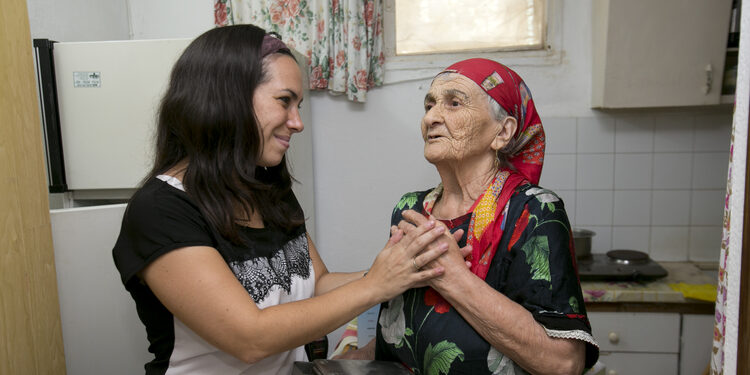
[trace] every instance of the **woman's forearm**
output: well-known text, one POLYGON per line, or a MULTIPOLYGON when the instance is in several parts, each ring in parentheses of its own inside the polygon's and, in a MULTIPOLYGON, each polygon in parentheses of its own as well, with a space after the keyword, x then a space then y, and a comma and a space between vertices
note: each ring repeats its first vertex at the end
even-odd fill
POLYGON ((328 272, 323 275, 317 280, 315 288, 315 295, 319 296, 348 283, 362 278, 367 271, 359 271, 357 272, 346 273, 334 272, 328 272))
POLYGON ((361 278, 355 280, 322 295, 291 303, 272 306, 260 311, 258 322, 255 327, 259 330, 251 334, 256 337, 252 342, 252 348, 248 348, 249 357, 250 361, 258 360, 274 354, 295 348, 323 336, 350 321, 352 317, 360 314, 379 302, 375 293, 370 293, 377 289, 361 278), (262 340, 256 338, 263 336, 262 340))
POLYGON ((516 363, 531 373, 540 374, 581 374, 584 364, 585 344, 577 340, 555 338, 548 336, 543 326, 539 324, 527 310, 494 289, 473 274, 466 272, 460 278, 449 283, 444 280, 434 282, 433 287, 446 298, 472 327, 496 349, 509 357, 516 363))
POLYGON ((208 342, 243 361, 253 363, 271 355, 303 345, 332 331, 367 309, 389 297, 379 288, 383 278, 365 278, 354 281, 321 296, 259 309, 256 304, 216 250, 208 247, 188 247, 169 252, 158 258, 145 269, 142 277, 154 294, 174 316, 208 342))

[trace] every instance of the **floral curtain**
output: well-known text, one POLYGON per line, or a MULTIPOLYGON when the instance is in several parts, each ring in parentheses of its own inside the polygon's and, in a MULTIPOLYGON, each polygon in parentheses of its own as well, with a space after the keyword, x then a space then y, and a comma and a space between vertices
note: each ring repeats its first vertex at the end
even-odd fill
POLYGON ((383 11, 382 0, 215 0, 215 26, 250 23, 280 34, 287 45, 306 55, 309 72, 310 89, 317 90, 326 89, 335 94, 346 94, 350 100, 364 103, 368 89, 382 85, 384 56, 382 27, 383 11))

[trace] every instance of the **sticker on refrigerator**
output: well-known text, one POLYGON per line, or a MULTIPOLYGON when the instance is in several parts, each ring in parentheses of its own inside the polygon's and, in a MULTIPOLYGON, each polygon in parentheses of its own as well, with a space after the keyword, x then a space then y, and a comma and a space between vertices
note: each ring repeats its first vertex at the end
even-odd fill
POLYGON ((74 86, 75 88, 84 87, 101 87, 101 76, 100 72, 73 72, 74 86))

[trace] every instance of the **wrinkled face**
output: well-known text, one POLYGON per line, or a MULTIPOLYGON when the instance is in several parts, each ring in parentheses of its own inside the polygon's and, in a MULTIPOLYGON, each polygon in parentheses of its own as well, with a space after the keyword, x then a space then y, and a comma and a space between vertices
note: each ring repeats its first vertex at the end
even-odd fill
POLYGON ((486 93, 467 77, 457 74, 436 77, 425 98, 425 113, 421 125, 422 135, 425 142, 424 153, 426 159, 433 164, 439 164, 445 162, 464 162, 478 158, 495 158, 495 152, 491 146, 499 130, 500 123, 492 118, 486 93))
POLYGON ((301 73, 296 62, 290 57, 286 55, 271 55, 265 58, 270 60, 265 62, 266 68, 267 81, 260 84, 256 89, 253 95, 253 108, 261 131, 262 141, 262 151, 258 165, 268 167, 279 165, 290 144, 291 135, 303 131, 304 126, 300 117, 299 109, 302 101, 302 86, 301 73))

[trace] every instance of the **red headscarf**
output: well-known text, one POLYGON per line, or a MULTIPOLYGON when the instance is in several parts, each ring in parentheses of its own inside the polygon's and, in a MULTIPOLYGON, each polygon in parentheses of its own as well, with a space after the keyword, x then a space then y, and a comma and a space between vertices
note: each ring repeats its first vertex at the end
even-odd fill
POLYGON ((518 123, 515 135, 517 143, 509 161, 519 173, 532 183, 538 184, 542 168, 545 144, 545 139, 540 118, 536 111, 530 91, 520 76, 508 67, 491 60, 479 58, 474 58, 458 62, 446 68, 443 72, 451 72, 460 74, 472 80, 500 105, 509 115, 515 117, 518 123))
POLYGON ((498 246, 503 232, 502 228, 503 212, 506 205, 514 191, 518 186, 527 181, 538 185, 544 159, 545 137, 540 118, 536 111, 530 91, 519 75, 509 68, 492 60, 473 58, 453 64, 443 71, 460 74, 472 80, 510 115, 516 119, 518 124, 514 137, 516 143, 508 160, 514 168, 499 171, 489 189, 475 201, 468 236, 473 248, 471 258, 472 266, 470 270, 484 280, 498 246), (493 195, 496 199, 492 219, 486 219, 484 224, 479 223, 483 218, 476 212, 482 205, 484 196, 493 195), (478 231, 473 228, 482 227, 478 231))

